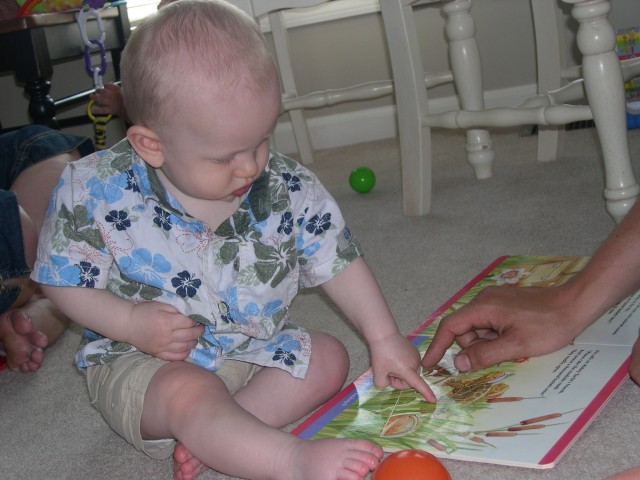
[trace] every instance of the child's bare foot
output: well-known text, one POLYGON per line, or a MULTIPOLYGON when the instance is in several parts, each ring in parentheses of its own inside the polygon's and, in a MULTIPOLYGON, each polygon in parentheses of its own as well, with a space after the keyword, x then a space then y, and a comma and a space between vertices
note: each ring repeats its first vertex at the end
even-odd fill
POLYGON ((0 341, 7 355, 7 364, 9 368, 15 371, 29 372, 37 370, 40 366, 44 357, 43 349, 47 346, 48 340, 42 332, 34 331, 31 319, 21 310, 13 310, 3 313, 0 317, 0 341))
POLYGON ((54 305, 50 300, 45 297, 35 294, 30 301, 18 309, 10 310, 0 315, 0 342, 7 355, 7 364, 10 369, 26 373, 36 371, 41 365, 44 358, 44 349, 57 340, 67 327, 68 321, 54 305))
MULTIPOLYGON (((277 478, 283 480, 362 480, 372 471, 376 468, 384 453, 380 447, 366 440, 352 439, 322 439, 318 440, 300 440, 293 443, 293 449, 283 448, 280 467, 281 474, 277 478)), ((209 468, 190 453, 183 444, 178 442, 174 450, 174 480, 192 480, 209 468)))
POLYGON ((173 456, 174 460, 174 464, 173 468, 174 472, 174 480, 194 480, 199 474, 208 469, 209 468, 205 465, 188 451, 184 445, 178 442, 174 450, 173 456))
POLYGON ((629 372, 632 379, 634 381, 640 386, 640 336, 635 342, 633 348, 632 347, 631 359, 629 367, 629 372))
POLYGON ((634 468, 627 470, 623 471, 608 477, 604 480, 637 480, 640 476, 640 467, 636 467, 638 468, 634 468))
POLYGON ((319 439, 321 440, 302 441, 289 453, 288 464, 281 472, 289 472, 281 477, 299 480, 363 480, 369 473, 375 469, 383 455, 383 450, 378 446, 367 440, 353 439, 319 439))

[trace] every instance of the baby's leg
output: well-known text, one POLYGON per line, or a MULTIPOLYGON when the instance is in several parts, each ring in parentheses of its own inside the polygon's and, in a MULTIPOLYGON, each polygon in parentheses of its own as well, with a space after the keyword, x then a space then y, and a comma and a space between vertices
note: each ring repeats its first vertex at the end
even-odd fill
POLYGON ((270 426, 281 428, 299 419, 327 401, 343 387, 349 368, 349 358, 344 346, 333 336, 318 332, 310 332, 312 341, 312 353, 308 370, 304 380, 296 379, 288 373, 277 368, 262 368, 234 397, 241 406, 270 426))
MULTIPOLYGON (((336 440, 306 441, 265 424, 238 404, 229 394, 222 380, 201 368, 185 362, 174 362, 165 365, 155 374, 146 392, 141 425, 143 439, 175 438, 194 456, 213 469, 234 476, 251 479, 298 480, 341 479, 354 480, 363 479, 369 471, 376 466, 382 454, 381 449, 368 441, 356 440, 336 440)), ((276 384, 271 391, 279 389, 276 384)))
MULTIPOLYGON (((296 379, 286 372, 277 368, 263 368, 252 378, 249 384, 235 394, 234 399, 246 410, 271 427, 281 428, 309 413, 334 395, 343 385, 348 372, 349 362, 348 355, 342 344, 332 336, 312 331, 312 354, 311 363, 304 381, 296 379)), ((203 468, 199 461, 181 444, 177 444, 174 453, 176 479, 180 480, 194 478, 203 468)))

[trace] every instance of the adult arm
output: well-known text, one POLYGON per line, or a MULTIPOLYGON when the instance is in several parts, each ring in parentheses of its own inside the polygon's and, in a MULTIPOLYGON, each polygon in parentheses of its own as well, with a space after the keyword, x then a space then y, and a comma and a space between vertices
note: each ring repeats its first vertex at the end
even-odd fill
POLYGON ((492 287, 486 288, 469 304, 442 320, 432 342, 422 360, 424 367, 431 367, 437 363, 455 340, 462 349, 455 359, 455 366, 462 371, 477 370, 505 361, 527 356, 540 355, 554 351, 568 344, 581 332, 615 304, 640 288, 640 201, 633 208, 597 251, 583 271, 562 286, 543 288, 534 287, 514 288, 492 287))

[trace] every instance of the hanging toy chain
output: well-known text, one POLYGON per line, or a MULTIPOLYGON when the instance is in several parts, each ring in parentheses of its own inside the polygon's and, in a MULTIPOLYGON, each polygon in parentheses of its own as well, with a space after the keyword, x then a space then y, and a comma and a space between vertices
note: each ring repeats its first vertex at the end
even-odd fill
MULTIPOLYGON (((88 73, 93 79, 94 88, 97 90, 103 87, 103 76, 106 71, 106 50, 104 42, 106 35, 103 22, 98 11, 88 4, 83 3, 83 7, 78 14, 77 21, 84 46, 84 53, 85 67, 88 73), (91 17, 95 17, 98 29, 99 38, 95 39, 89 39, 87 33, 87 20, 91 17), (92 65, 91 53, 92 48, 98 48, 100 56, 100 65, 92 65)), ((94 125, 94 142, 97 150, 102 150, 106 148, 106 127, 112 115, 97 116, 93 114, 91 107, 95 101, 90 100, 87 105, 86 111, 88 116, 94 125)))

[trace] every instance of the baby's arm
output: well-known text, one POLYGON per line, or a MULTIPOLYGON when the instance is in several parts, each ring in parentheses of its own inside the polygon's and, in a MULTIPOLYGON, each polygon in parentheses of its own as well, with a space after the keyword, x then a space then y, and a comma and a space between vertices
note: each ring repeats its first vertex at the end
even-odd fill
POLYGON ((162 359, 170 361, 183 360, 195 346, 198 338, 203 332, 203 327, 180 313, 172 306, 158 302, 149 302, 137 304, 117 296, 107 290, 79 287, 58 287, 42 285, 43 292, 73 321, 110 339, 129 343, 142 351, 162 359))
POLYGON ((323 288, 332 300, 360 331, 368 342, 370 350, 375 386, 380 389, 390 386, 400 389, 412 387, 422 394, 427 401, 436 402, 435 396, 418 372, 420 365, 420 356, 417 350, 398 330, 397 325, 372 272, 363 258, 359 257, 332 279, 323 284, 323 288))

